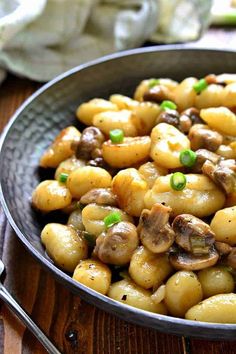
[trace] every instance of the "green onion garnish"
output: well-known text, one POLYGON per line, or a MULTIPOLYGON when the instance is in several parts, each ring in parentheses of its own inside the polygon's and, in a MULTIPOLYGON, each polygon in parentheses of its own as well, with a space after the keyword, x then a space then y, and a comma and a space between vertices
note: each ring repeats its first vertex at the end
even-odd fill
POLYGON ((96 236, 91 234, 86 231, 83 231, 82 233, 84 238, 87 242, 90 247, 94 247, 96 244, 96 236))
POLYGON ((193 254, 208 254, 209 252, 209 246, 206 246, 206 241, 204 237, 198 236, 190 236, 190 241, 191 247, 193 254))
POLYGON ((175 103, 171 101, 167 100, 164 100, 161 104, 160 106, 162 110, 166 111, 167 110, 175 110, 177 107, 175 103))
POLYGON ((195 152, 190 149, 186 149, 186 150, 181 151, 179 158, 182 165, 185 166, 190 167, 194 166, 195 162, 196 162, 197 156, 195 152))
POLYGON ((200 93, 208 87, 208 84, 206 80, 205 79, 201 79, 193 85, 193 89, 194 89, 196 93, 200 93))
POLYGON ((119 212, 113 212, 111 213, 104 218, 104 220, 103 220, 106 227, 107 228, 108 228, 121 221, 121 216, 119 212))
POLYGON ((59 177, 59 181, 62 183, 65 183, 66 182, 69 175, 68 173, 61 173, 59 177))
POLYGON ((177 191, 180 191, 184 189, 186 185, 187 179, 186 181, 186 176, 182 173, 180 172, 176 172, 172 174, 170 178, 170 182, 171 188, 177 191))
POLYGON ((160 80, 158 79, 150 79, 149 82, 148 86, 150 87, 148 88, 152 88, 160 83, 160 80))
POLYGON ((109 134, 110 138, 110 140, 114 143, 121 143, 123 141, 124 137, 124 135, 123 130, 119 129, 113 129, 115 130, 111 130, 109 134))

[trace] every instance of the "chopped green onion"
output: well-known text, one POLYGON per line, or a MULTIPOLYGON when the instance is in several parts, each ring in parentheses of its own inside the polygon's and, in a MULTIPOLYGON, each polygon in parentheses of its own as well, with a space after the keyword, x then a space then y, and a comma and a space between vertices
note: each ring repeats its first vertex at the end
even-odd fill
POLYGON ((175 103, 171 101, 167 100, 164 100, 161 104, 160 106, 164 111, 169 110, 175 110, 177 107, 175 103))
POLYGON ((176 172, 172 174, 170 178, 170 182, 171 188, 177 191, 180 191, 184 189, 186 185, 187 179, 186 181, 186 176, 182 173, 180 172, 176 172))
POLYGON ((197 156, 195 152, 190 149, 186 149, 186 150, 181 151, 179 158, 182 165, 185 166, 190 167, 194 166, 195 162, 196 162, 197 156))
POLYGON ((208 254, 209 252, 209 246, 206 246, 206 241, 204 237, 198 236, 190 236, 190 241, 193 254, 208 254))
POLYGON ((150 79, 149 82, 148 86, 150 87, 148 88, 152 88, 157 85, 160 84, 160 80, 158 79, 150 79))
POLYGON ((114 143, 120 143, 122 142, 124 138, 124 134, 123 130, 119 129, 113 129, 115 130, 111 130, 109 134, 110 136, 110 140, 114 143))
POLYGON ((196 93, 200 93, 208 87, 208 84, 206 80, 205 79, 201 79, 193 85, 193 89, 194 89, 196 93))
POLYGON ((62 183, 65 183, 66 182, 69 175, 70 174, 65 173, 61 173, 59 177, 59 181, 62 183))
POLYGON ((105 217, 103 221, 104 221, 106 228, 108 228, 121 221, 121 216, 119 212, 113 212, 111 213, 105 217))
POLYGON ((94 247, 96 244, 96 236, 91 234, 86 231, 83 231, 82 234, 84 238, 87 242, 90 247, 94 247))

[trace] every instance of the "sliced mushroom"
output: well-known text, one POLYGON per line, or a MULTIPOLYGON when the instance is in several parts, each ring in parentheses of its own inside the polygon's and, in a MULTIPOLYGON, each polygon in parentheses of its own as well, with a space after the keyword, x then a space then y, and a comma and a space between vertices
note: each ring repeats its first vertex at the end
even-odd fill
POLYGON ((191 143, 191 147, 193 150, 197 150, 203 148, 215 152, 223 142, 223 138, 221 134, 217 132, 210 129, 207 125, 201 124, 196 124, 194 125, 193 125, 189 132, 188 136, 191 143))
POLYGON ((194 165, 191 169, 191 171, 197 173, 201 173, 203 164, 208 160, 215 164, 216 164, 220 161, 221 157, 218 155, 217 154, 205 149, 198 149, 196 152, 196 157, 197 155, 196 161, 194 165))
POLYGON ((105 138, 102 132, 98 128, 94 127, 89 127, 85 129, 84 129, 79 142, 76 147, 75 151, 76 155, 76 157, 81 159, 88 160, 92 158, 97 157, 95 152, 98 152, 101 147, 103 142, 104 142, 105 138))
POLYGON ((169 217, 172 209, 161 204, 157 203, 153 205, 151 210, 144 209, 141 214, 138 228, 140 232, 140 236, 142 244, 148 248, 151 252, 156 253, 161 253, 167 251, 174 241, 174 232, 169 223, 169 217))
POLYGON ((163 112, 161 112, 157 119, 157 124, 163 122, 170 124, 174 126, 184 133, 188 133, 193 124, 203 123, 199 115, 199 111, 195 108, 190 108, 183 111, 180 115, 178 111, 174 110, 170 110, 163 112))
POLYGON ((236 270, 236 247, 233 247, 227 258, 227 264, 231 267, 236 270))
POLYGON ((119 265, 125 265, 129 262, 134 251, 138 245, 138 236, 136 228, 132 223, 126 222, 120 222, 109 228, 107 231, 102 233, 96 240, 96 245, 94 251, 94 253, 102 262, 110 264, 119 265))
POLYGON ((150 88, 146 91, 144 92, 143 96, 143 100, 145 101, 149 101, 157 103, 161 103, 163 100, 167 100, 170 99, 169 91, 168 88, 162 85, 155 85, 155 86, 150 88))
POLYGON ((232 248, 229 244, 222 242, 216 241, 215 243, 215 247, 218 252, 219 252, 220 256, 224 256, 229 254, 231 252, 232 248))
POLYGON ((200 115, 199 110, 194 107, 192 107, 187 109, 182 112, 181 113, 179 120, 179 128, 182 132, 187 133, 188 133, 193 124, 202 124, 203 122, 203 121, 200 117, 200 115))
POLYGON ((216 248, 212 247, 209 252, 209 254, 205 255, 197 256, 190 253, 179 252, 175 254, 170 254, 169 259, 170 262, 175 269, 180 270, 189 270, 194 271, 206 268, 212 266, 216 264, 219 258, 219 254, 218 253, 215 249, 216 248))
POLYGON ((192 215, 188 214, 182 214, 175 217, 172 226, 176 236, 175 241, 178 245, 186 251, 190 252, 195 255, 209 254, 210 248, 214 243, 215 241, 215 233, 211 230, 209 225, 204 222, 200 219, 192 215))
POLYGON ((175 126, 177 129, 179 125, 179 113, 175 110, 169 110, 167 111, 161 112, 157 118, 156 124, 162 123, 166 123, 175 126))
POLYGON ((233 161, 233 165, 230 164, 232 163, 226 163, 227 160, 221 162, 221 161, 217 164, 212 163, 212 162, 208 160, 203 164, 202 168, 202 172, 209 177, 218 185, 224 190, 226 194, 230 194, 231 193, 235 190, 236 182, 236 174, 234 170, 235 168, 235 162, 234 160, 230 160, 228 161, 233 161))
POLYGON ((87 205, 88 204, 95 203, 100 205, 104 205, 117 206, 117 198, 110 188, 96 188, 91 190, 82 196, 79 203, 87 205))

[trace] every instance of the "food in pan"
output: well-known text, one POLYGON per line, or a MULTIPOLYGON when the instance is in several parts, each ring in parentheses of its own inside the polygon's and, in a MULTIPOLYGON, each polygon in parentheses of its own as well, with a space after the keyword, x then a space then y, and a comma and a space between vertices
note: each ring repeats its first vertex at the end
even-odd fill
POLYGON ((169 78, 147 79, 138 84, 132 98, 118 94, 111 95, 109 99, 95 98, 80 105, 76 112, 78 120, 87 126, 80 131, 74 125, 63 129, 40 159, 40 167, 55 169, 55 179, 43 181, 35 188, 32 197, 32 205, 44 214, 58 210, 69 215, 67 224, 49 223, 42 230, 41 238, 48 254, 57 266, 72 274, 73 279, 99 292, 125 304, 152 312, 195 320, 226 323, 236 323, 236 300, 235 285, 236 261, 236 74, 212 74, 200 79, 189 77, 179 83, 169 78))

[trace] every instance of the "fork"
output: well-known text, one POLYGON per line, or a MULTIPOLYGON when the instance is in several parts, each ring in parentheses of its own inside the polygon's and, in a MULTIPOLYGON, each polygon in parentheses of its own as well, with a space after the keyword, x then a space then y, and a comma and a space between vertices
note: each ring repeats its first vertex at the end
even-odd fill
MULTIPOLYGON (((44 347, 47 351, 48 353, 53 354, 62 354, 58 350, 41 330, 32 320, 28 315, 15 300, 3 285, 0 280, 0 298, 7 304, 14 314, 18 315, 17 316, 24 324, 35 336, 44 347)), ((0 276, 1 276, 4 270, 4 264, 0 258, 0 276)))

